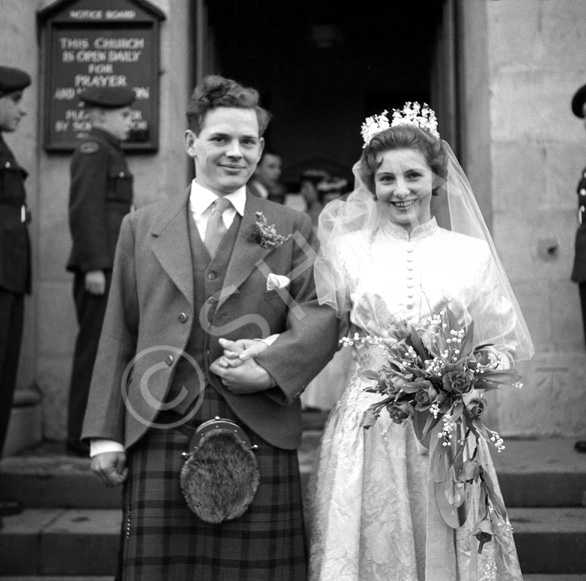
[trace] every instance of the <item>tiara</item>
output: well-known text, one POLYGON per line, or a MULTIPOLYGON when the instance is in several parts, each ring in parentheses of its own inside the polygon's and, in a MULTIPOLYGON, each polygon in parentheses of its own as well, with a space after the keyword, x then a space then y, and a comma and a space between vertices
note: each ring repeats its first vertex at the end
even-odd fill
POLYGON ((435 113, 425 102, 422 107, 418 102, 406 102, 402 110, 398 109, 393 109, 392 122, 389 123, 387 110, 383 111, 380 115, 375 115, 368 117, 362 125, 361 132, 364 142, 363 148, 365 148, 376 134, 389 128, 401 125, 414 125, 428 132, 438 139, 441 138, 437 129, 437 121, 435 113))

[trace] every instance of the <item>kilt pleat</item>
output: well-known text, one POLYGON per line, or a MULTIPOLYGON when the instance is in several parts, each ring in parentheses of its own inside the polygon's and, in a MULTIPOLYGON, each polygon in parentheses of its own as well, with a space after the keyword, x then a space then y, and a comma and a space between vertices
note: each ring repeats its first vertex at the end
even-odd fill
POLYGON ((189 437, 175 429, 152 429, 128 453, 129 472, 124 491, 124 513, 118 581, 306 581, 306 550, 299 469, 296 451, 277 449, 243 426, 214 388, 208 387, 201 407, 189 424, 195 426, 216 416, 234 420, 246 431, 252 443, 258 446, 255 452, 259 467, 260 483, 252 504, 242 517, 219 524, 206 523, 194 515, 186 505, 179 482, 179 474, 184 461, 180 454, 188 449, 189 437))

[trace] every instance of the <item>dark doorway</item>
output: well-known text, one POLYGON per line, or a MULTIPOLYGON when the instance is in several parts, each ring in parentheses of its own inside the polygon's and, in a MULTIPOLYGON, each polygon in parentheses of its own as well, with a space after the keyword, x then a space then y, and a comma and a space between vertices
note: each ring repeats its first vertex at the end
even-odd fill
POLYGON ((282 154, 287 182, 293 180, 297 172, 317 159, 339 166, 339 173, 347 176, 361 152, 360 125, 366 116, 403 105, 406 100, 434 103, 432 80, 437 75, 438 43, 445 10, 442 0, 403 0, 397 1, 363 0, 347 3, 331 0, 300 0, 287 2, 276 0, 212 0, 207 3, 208 19, 216 57, 215 71, 257 88, 261 93, 264 105, 275 115, 266 137, 268 146, 282 154))

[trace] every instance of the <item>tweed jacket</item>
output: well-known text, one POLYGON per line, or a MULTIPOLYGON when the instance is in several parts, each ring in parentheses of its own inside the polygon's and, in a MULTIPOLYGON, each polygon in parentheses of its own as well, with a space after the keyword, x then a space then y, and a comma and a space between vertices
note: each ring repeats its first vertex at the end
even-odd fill
MULTIPOLYGON (((325 365, 336 350, 338 339, 338 322, 332 309, 317 303, 313 277, 311 244, 313 233, 308 216, 247 193, 245 210, 211 325, 226 332, 219 335, 229 339, 256 338, 279 333, 280 337, 257 360, 276 380, 278 387, 248 395, 234 395, 206 367, 223 353, 217 337, 210 338, 205 370, 201 370, 210 388, 218 391, 242 422, 271 444, 284 449, 294 449, 301 443, 301 420, 299 396, 308 383, 325 365), (298 234, 279 247, 265 248, 251 236, 257 212, 262 212, 280 235, 298 234), (293 301, 284 301, 276 290, 267 290, 268 273, 290 277, 291 281, 287 291, 293 301), (309 244, 301 245, 298 240, 307 240, 309 244)), ((174 200, 155 204, 128 215, 123 221, 116 255, 110 296, 92 382, 82 439, 105 438, 123 443, 127 449, 137 442, 155 422, 159 409, 155 402, 164 402, 172 380, 177 357, 168 353, 185 350, 193 325, 200 325, 200 314, 194 312, 194 278, 188 226, 188 192, 174 200), (147 395, 141 379, 150 377, 147 395), (129 365, 134 358, 132 372, 128 373, 129 365)))

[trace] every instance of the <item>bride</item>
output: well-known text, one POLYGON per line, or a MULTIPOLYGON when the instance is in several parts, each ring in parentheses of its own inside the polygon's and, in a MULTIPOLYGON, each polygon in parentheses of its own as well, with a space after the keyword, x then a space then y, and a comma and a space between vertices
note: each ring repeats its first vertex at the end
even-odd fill
MULTIPOLYGON (((321 260, 314 267, 320 303, 333 306, 341 317, 350 316, 351 337, 390 338, 403 324, 418 326, 445 304, 464 322, 474 321, 474 345, 492 343, 500 355, 501 367, 511 367, 515 361, 531 357, 533 348, 529 334, 465 175, 446 142, 438 137, 434 112, 409 102, 402 111, 395 111, 391 124, 385 113, 368 119, 363 126, 364 151, 354 170, 357 186, 347 200, 330 203, 320 217, 321 260), (438 208, 437 216, 448 216, 449 230, 439 226, 431 207, 438 208)), ((374 383, 361 373, 383 366, 383 351, 363 340, 353 344, 353 367, 347 388, 327 422, 309 491, 308 522, 310 534, 310 581, 392 581, 522 580, 511 528, 507 521, 496 528, 490 541, 479 543, 472 517, 457 529, 448 526, 436 504, 429 464, 437 438, 432 436, 429 450, 417 439, 412 423, 396 425, 385 410, 369 430, 362 427, 368 408, 382 396, 365 390, 374 383)), ((478 453, 500 499, 500 491, 486 442, 481 440, 478 453)))

